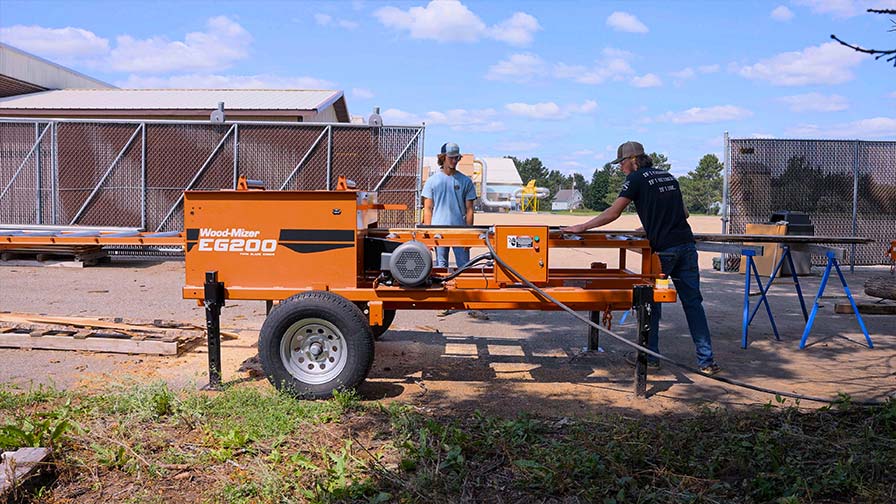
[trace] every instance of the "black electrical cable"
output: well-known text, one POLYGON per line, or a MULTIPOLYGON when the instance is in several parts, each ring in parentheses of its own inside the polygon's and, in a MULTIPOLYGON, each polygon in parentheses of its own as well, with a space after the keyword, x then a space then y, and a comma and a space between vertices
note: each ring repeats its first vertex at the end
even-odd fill
POLYGON ((443 283, 452 279, 456 277, 465 271, 469 270, 479 262, 488 259, 492 259, 492 253, 485 253, 475 257, 469 261, 463 266, 459 268, 454 272, 444 277, 433 277, 433 281, 439 283, 443 283))
MULTIPOLYGON (((579 320, 592 327, 639 351, 647 354, 669 363, 686 371, 717 381, 759 392, 797 399, 832 404, 837 402, 837 400, 781 391, 754 385, 741 381, 714 375, 708 375, 689 365, 680 363, 629 340, 595 323, 581 315, 529 281, 498 256, 489 238, 490 232, 486 232, 484 241, 494 260, 529 288, 545 299, 553 303, 579 320)), ((851 404, 863 406, 880 406, 885 403, 870 401, 850 401, 851 404)))

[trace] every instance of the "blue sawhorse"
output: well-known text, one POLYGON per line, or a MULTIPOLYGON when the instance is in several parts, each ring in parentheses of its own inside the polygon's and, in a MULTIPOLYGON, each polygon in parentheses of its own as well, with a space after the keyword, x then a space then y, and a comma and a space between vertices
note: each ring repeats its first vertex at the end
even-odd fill
POLYGON ((764 288, 760 275, 753 259, 755 255, 755 251, 746 249, 741 252, 746 258, 744 298, 742 328, 742 348, 746 349, 748 345, 748 328, 753 318, 750 314, 749 308, 750 304, 749 298, 750 294, 751 275, 755 275, 755 279, 760 291, 760 299, 753 313, 754 316, 757 310, 764 303, 776 340, 781 340, 774 320, 766 294, 771 285, 773 277, 769 279, 768 286, 764 288))
MULTIPOLYGON (((808 315, 802 291, 791 254, 791 250, 788 244, 782 244, 783 254, 781 258, 776 265, 764 288, 759 280, 758 269, 756 275, 760 290, 761 299, 759 304, 754 308, 748 319, 745 318, 743 334, 742 348, 747 348, 747 328, 752 322, 764 299, 767 309, 768 307, 768 300, 766 296, 773 282, 781 271, 785 262, 788 264, 797 294, 799 299, 804 321, 808 321, 808 315)), ((752 258, 755 254, 749 250, 743 250, 742 254, 748 257, 748 263, 752 265, 752 269, 756 269, 752 258)), ((749 292, 749 281, 747 281, 745 288, 745 317, 748 306, 749 292)), ((780 339, 776 330, 776 339, 780 339)), ((775 328, 774 322, 772 322, 773 328, 775 328)))
POLYGON ((799 348, 803 349, 805 346, 819 308, 819 301, 823 294, 832 269, 835 268, 845 292, 849 300, 869 348, 873 348, 873 344, 863 320, 859 312, 850 290, 839 266, 835 252, 829 251, 826 253, 827 259, 827 264, 821 282, 820 287, 815 299, 811 314, 809 315, 805 329, 801 338, 799 348))

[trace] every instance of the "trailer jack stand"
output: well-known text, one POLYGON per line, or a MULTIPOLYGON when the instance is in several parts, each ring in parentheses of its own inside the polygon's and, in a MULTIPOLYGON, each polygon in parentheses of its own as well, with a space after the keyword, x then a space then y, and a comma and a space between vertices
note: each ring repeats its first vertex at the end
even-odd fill
POLYGON ((221 390, 222 384, 221 346, 220 325, 220 315, 221 309, 225 304, 225 297, 224 284, 217 279, 217 271, 208 271, 206 275, 204 287, 204 303, 206 315, 208 356, 208 364, 209 384, 202 389, 209 390, 221 390))
MULTIPOLYGON (((633 287, 633 305, 637 313, 637 321, 638 345, 644 347, 648 347, 648 336, 650 329, 654 303, 653 296, 653 287, 648 285, 637 285, 633 287)), ((634 395, 637 397, 646 397, 647 377, 647 354, 640 351, 637 354, 635 370, 635 376, 634 395)))

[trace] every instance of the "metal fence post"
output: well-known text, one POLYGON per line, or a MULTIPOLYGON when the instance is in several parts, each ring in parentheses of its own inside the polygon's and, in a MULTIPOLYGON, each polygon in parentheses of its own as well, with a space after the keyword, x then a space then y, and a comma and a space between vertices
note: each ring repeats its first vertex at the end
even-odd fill
MULTIPOLYGON (((730 144, 729 131, 724 131, 723 147, 724 151, 723 156, 724 160, 723 171, 722 217, 721 220, 721 230, 722 234, 727 234, 728 230, 729 212, 729 181, 730 151, 730 144)), ((726 272, 727 254, 723 253, 720 256, 720 272, 726 272)))
POLYGON ((51 127, 51 141, 50 145, 51 155, 51 190, 52 212, 52 224, 57 225, 59 220, 58 215, 59 211, 58 198, 59 200, 58 187, 58 138, 57 123, 53 122, 48 125, 51 127))
POLYGON ((327 146, 326 169, 326 183, 325 190, 331 190, 332 166, 332 152, 333 136, 332 125, 327 125, 327 146))
POLYGON ((141 229, 146 231, 147 219, 147 154, 146 131, 146 123, 142 123, 141 146, 141 229))
MULTIPOLYGON (((853 172, 853 201, 852 224, 852 236, 858 236, 857 221, 858 191, 858 169, 859 149, 860 141, 856 139, 854 147, 853 172)), ((850 272, 853 273, 855 269, 856 248, 856 244, 852 244, 851 247, 850 272)))
POLYGON ((239 124, 234 124, 233 151, 233 188, 234 190, 238 187, 239 169, 238 161, 239 157, 239 124))
POLYGON ((43 224, 42 215, 42 196, 41 192, 42 186, 41 159, 41 147, 42 135, 40 135, 40 123, 35 121, 35 141, 37 150, 36 151, 36 198, 37 224, 43 224))

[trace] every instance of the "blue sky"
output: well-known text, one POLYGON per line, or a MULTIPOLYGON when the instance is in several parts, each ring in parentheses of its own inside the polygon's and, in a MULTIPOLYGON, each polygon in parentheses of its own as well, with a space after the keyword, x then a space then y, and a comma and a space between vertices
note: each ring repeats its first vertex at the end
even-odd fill
POLYGON ((366 116, 378 105, 387 124, 426 124, 426 150, 432 155, 445 140, 459 143, 463 151, 485 156, 540 157, 550 169, 589 174, 614 157, 616 145, 632 138, 669 157, 675 174, 686 174, 708 152, 722 157, 723 132, 729 131, 732 137, 896 139, 896 68, 840 46, 828 37, 831 33, 869 48, 890 49, 896 47, 890 16, 865 13, 866 8, 896 8, 896 0, 679 1, 589 2, 361 1, 299 2, 27 1, 3 0, 0 4, 0 40, 121 87, 309 88, 345 90, 350 113, 366 116))

